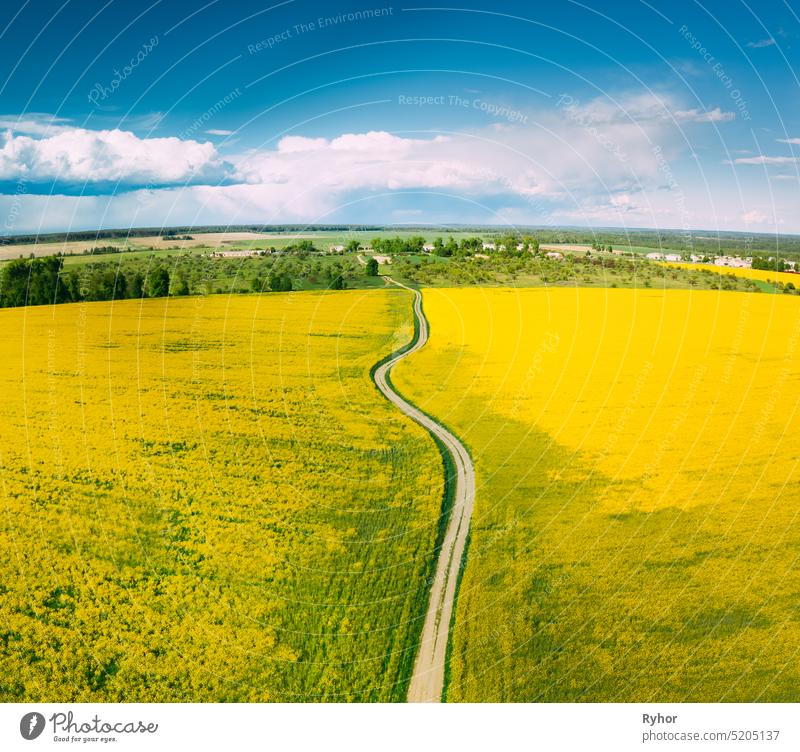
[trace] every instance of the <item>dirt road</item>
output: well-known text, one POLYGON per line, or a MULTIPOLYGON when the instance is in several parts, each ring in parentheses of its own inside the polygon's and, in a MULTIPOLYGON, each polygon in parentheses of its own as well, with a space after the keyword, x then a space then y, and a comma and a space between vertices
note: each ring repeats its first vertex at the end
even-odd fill
POLYGON ((373 377, 379 390, 406 415, 422 426, 438 439, 451 456, 455 474, 453 503, 442 545, 438 553, 424 624, 407 696, 408 702, 440 702, 442 694, 449 629, 452 616, 459 570, 466 543, 475 494, 475 476, 473 464, 466 449, 458 438, 441 425, 402 398, 391 385, 388 377, 393 365, 424 346, 428 339, 428 323, 422 310, 422 298, 420 293, 387 277, 387 280, 414 293, 413 311, 418 327, 418 339, 410 349, 394 357, 376 368, 373 377))

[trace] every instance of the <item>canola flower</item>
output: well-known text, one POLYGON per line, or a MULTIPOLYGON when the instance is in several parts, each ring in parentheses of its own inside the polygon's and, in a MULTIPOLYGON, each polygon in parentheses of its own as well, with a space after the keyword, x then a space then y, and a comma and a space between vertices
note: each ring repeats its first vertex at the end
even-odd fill
POLYGON ((783 284, 792 283, 795 287, 800 286, 800 275, 789 272, 780 272, 758 269, 718 266, 710 264, 701 264, 674 262, 666 262, 666 266, 690 270, 707 271, 719 274, 731 275, 742 278, 774 283, 779 282, 783 284))
POLYGON ((368 379, 370 366, 411 332, 410 294, 396 289, 340 293, 301 293, 72 304, 0 311, 0 352, 3 361, 0 415, 0 699, 7 701, 198 701, 403 700, 426 600, 426 584, 441 504, 443 467, 427 433, 395 411, 368 379))
POLYGON ((791 701, 800 700, 800 620, 798 616, 800 525, 800 421, 800 306, 794 297, 711 291, 592 289, 426 289, 422 292, 431 330, 429 345, 396 367, 394 386, 455 431, 467 443, 477 468, 477 494, 467 559, 460 588, 452 637, 447 700, 454 701, 791 701))

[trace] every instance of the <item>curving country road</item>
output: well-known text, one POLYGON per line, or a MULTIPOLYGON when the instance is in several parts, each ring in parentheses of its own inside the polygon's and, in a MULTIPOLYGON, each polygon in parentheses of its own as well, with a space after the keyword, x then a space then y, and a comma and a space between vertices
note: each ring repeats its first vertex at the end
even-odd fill
POLYGON ((455 486, 452 506, 443 541, 437 560, 418 652, 415 662, 407 696, 408 702, 440 702, 443 688, 448 637, 456 591, 459 570, 466 543, 475 494, 475 476, 473 464, 466 449, 456 436, 400 396, 393 388, 389 379, 390 371, 396 363, 424 346, 428 339, 428 323, 422 310, 422 297, 420 292, 406 286, 389 277, 385 277, 386 281, 414 293, 413 311, 418 329, 418 339, 411 348, 395 356, 375 369, 373 377, 378 389, 407 416, 422 426, 441 442, 451 456, 455 472, 455 486))

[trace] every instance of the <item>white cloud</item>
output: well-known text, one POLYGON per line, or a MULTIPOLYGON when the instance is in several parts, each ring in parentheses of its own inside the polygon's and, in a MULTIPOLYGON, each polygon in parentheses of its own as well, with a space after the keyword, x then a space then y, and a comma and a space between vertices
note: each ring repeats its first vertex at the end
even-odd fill
POLYGON ((768 216, 759 210, 752 210, 742 214, 742 220, 748 224, 763 224, 769 221, 768 216))
MULTIPOLYGON (((15 213, 14 231, 150 225, 264 222, 391 221, 397 211, 425 211, 411 216, 431 218, 431 206, 437 206, 439 222, 512 220, 517 224, 589 223, 671 227, 714 226, 722 219, 718 205, 724 204, 731 227, 742 222, 742 200, 706 189, 702 160, 691 163, 685 137, 675 123, 722 123, 732 116, 716 108, 708 111, 689 107, 674 97, 650 93, 576 102, 534 115, 529 125, 490 126, 465 133, 412 137, 381 131, 344 133, 333 138, 286 136, 270 149, 250 149, 223 160, 212 144, 173 138, 144 138, 119 130, 88 131, 57 121, 58 133, 39 130, 26 135, 7 133, 0 141, 0 179, 24 175, 33 180, 61 182, 122 181, 123 185, 153 185, 154 189, 122 192, 111 196, 0 196, 0 228, 3 210, 15 213)), ((735 164, 787 164, 794 158, 753 156, 737 158, 735 164)), ((791 190, 789 185, 774 185, 776 193, 791 190)), ((209 135, 229 134, 229 130, 208 130, 209 135)))
POLYGON ((206 134, 218 136, 228 136, 232 135, 235 131, 224 129, 210 129, 205 131, 206 134))
POLYGON ((37 113, 31 112, 24 115, 0 115, 0 130, 10 130, 18 133, 41 136, 50 136, 70 130, 74 128, 68 119, 45 113, 37 113))
POLYGON ((770 46, 776 45, 776 40, 772 38, 766 38, 754 42, 752 41, 747 43, 747 47, 752 48, 764 48, 770 46))
POLYGON ((210 142, 200 142, 175 138, 140 138, 130 132, 117 129, 96 131, 59 125, 54 133, 29 130, 42 138, 17 134, 10 129, 0 136, 0 179, 24 179, 32 181, 60 181, 74 183, 115 182, 156 185, 201 180, 218 180, 224 176, 225 165, 210 142))
POLYGON ((673 97, 652 92, 630 95, 599 97, 586 103, 571 101, 572 97, 562 95, 560 102, 575 120, 597 124, 604 124, 633 122, 642 124, 653 123, 675 123, 679 124, 696 123, 729 122, 735 119, 735 113, 722 111, 719 107, 707 111, 697 108, 681 109, 679 104, 673 97))
POLYGON ((709 111, 705 111, 695 108, 687 110, 681 110, 674 113, 676 120, 680 123, 704 123, 729 122, 735 120, 735 113, 722 111, 719 107, 709 111))
MULTIPOLYGON (((799 159, 795 157, 758 155, 753 157, 740 157, 733 160, 732 164, 759 165, 767 165, 794 164, 798 163, 799 159)), ((730 161, 726 161, 727 165, 732 163, 730 161)))
POLYGON ((778 142, 793 145, 800 145, 800 138, 790 138, 786 139, 777 139, 778 142))

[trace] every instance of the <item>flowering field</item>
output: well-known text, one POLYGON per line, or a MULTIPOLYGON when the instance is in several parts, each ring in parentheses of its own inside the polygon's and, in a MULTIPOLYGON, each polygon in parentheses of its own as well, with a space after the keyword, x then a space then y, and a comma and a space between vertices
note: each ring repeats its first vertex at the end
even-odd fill
POLYGON ((712 264, 700 264, 676 262, 669 262, 664 265, 685 270, 706 271, 748 279, 758 280, 764 282, 779 282, 785 284, 792 283, 795 287, 800 285, 800 275, 789 272, 779 272, 760 269, 716 266, 712 264))
POLYGON ((386 700, 403 698, 427 593, 425 586, 441 503, 443 468, 431 439, 381 398, 369 380, 369 366, 411 336, 410 295, 402 290, 282 294, 76 304, 0 311, 0 351, 3 360, 0 412, 0 701, 177 701, 386 700))
POLYGON ((800 681, 800 448, 800 306, 794 297, 733 292, 576 289, 439 289, 423 291, 432 334, 428 346, 396 367, 395 386, 465 439, 475 461, 478 487, 467 559, 457 605, 446 697, 452 701, 798 701, 800 681))

